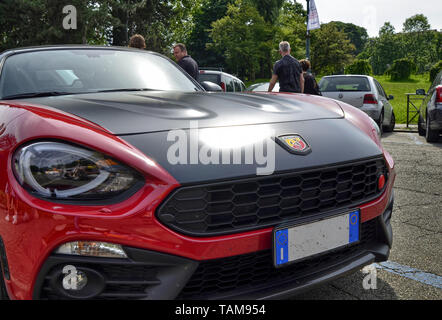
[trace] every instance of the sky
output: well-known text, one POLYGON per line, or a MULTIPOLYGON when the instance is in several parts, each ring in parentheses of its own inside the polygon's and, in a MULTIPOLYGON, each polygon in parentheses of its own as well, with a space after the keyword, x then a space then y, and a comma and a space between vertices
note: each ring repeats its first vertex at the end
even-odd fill
MULTIPOLYGON (((320 22, 325 23, 332 21, 340 21, 357 25, 366 28, 370 37, 378 36, 379 30, 387 20, 394 26, 396 32, 402 31, 403 25, 406 19, 416 14, 424 14, 428 19, 431 29, 442 30, 442 5, 440 0, 422 0, 418 1, 414 0, 314 0, 317 8, 320 22)), ((303 4, 306 9, 306 0, 297 0, 296 2, 303 4)))

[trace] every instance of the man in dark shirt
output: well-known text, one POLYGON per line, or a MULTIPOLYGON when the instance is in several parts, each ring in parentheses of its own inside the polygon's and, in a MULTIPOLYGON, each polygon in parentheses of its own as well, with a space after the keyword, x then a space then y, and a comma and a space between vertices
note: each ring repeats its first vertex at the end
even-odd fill
POLYGON ((286 41, 282 41, 279 45, 279 51, 282 57, 282 59, 276 62, 274 66, 272 78, 271 78, 268 90, 270 92, 272 91, 277 81, 279 80, 280 92, 291 92, 302 93, 304 89, 304 80, 300 63, 295 58, 290 55, 290 44, 286 41))
POLYGON ((173 47, 173 52, 179 66, 185 70, 188 74, 196 80, 198 81, 199 72, 199 68, 197 63, 196 62, 192 57, 188 55, 187 50, 184 44, 181 43, 177 44, 173 47))

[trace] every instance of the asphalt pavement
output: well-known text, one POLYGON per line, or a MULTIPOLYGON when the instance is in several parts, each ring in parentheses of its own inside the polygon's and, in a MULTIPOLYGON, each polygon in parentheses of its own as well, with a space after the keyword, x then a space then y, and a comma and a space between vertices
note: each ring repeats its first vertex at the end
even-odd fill
POLYGON ((397 175, 394 188, 395 192, 395 201, 392 219, 392 225, 394 234, 393 245, 388 262, 372 265, 376 271, 374 280, 368 280, 367 276, 372 273, 357 272, 295 297, 293 299, 328 300, 342 299, 347 300, 442 300, 442 164, 442 135, 437 143, 427 143, 425 138, 403 126, 398 126, 397 131, 384 134, 382 138, 383 147, 394 157, 397 175), (369 284, 364 290, 364 281, 369 284))

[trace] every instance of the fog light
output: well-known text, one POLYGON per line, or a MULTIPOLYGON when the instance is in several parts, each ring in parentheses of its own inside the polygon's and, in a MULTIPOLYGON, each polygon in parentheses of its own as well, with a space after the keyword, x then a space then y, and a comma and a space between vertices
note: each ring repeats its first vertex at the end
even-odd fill
POLYGON ((88 283, 88 279, 84 271, 78 270, 73 266, 69 265, 68 265, 63 268, 63 274, 65 274, 65 277, 63 278, 62 285, 65 290, 81 291, 87 284, 88 283))
POLYGON ((378 179, 378 190, 382 190, 385 185, 385 177, 384 175, 380 175, 378 179))
POLYGON ((127 256, 121 246, 121 245, 103 242, 85 241, 76 241, 72 242, 69 242, 62 245, 55 250, 55 253, 60 254, 76 255, 85 256, 103 257, 108 258, 127 258, 127 256))

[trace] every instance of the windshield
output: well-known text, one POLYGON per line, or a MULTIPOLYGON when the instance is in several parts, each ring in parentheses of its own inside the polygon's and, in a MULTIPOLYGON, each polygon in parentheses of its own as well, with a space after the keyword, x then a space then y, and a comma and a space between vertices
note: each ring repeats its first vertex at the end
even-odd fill
POLYGON ((321 92, 328 92, 349 91, 370 91, 370 86, 367 78, 363 77, 350 77, 345 76, 341 77, 329 77, 321 79, 319 86, 321 92))
POLYGON ((163 90, 186 91, 196 91, 201 90, 192 81, 169 60, 161 56, 144 52, 139 52, 99 49, 62 49, 20 53, 8 57, 5 61, 0 79, 0 97, 5 97, 25 94, 49 92, 66 94, 73 93, 85 93, 118 90, 163 90))

